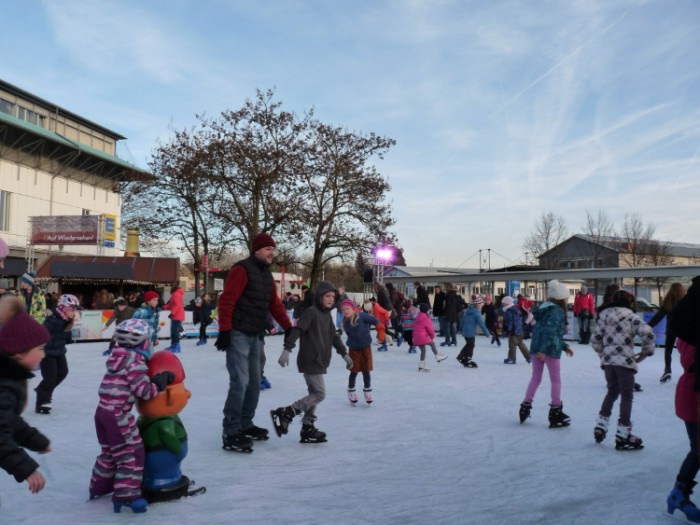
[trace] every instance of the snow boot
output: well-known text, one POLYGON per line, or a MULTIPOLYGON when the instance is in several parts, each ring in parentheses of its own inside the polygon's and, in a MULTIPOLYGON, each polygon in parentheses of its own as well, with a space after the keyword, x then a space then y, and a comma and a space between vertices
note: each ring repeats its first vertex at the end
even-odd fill
POLYGON ((687 520, 693 523, 700 523, 700 511, 690 499, 690 494, 692 494, 692 489, 696 484, 694 481, 684 482, 678 479, 673 489, 667 499, 667 510, 669 514, 673 514, 676 509, 678 509, 685 514, 687 520))
POLYGON ((599 415, 594 428, 594 438, 597 443, 601 443, 605 438, 607 434, 608 427, 609 421, 609 417, 599 415))
POLYGON ((354 405, 358 402, 358 399, 356 393, 356 389, 354 388, 348 388, 348 398, 350 402, 354 405))
POLYGON ((420 361, 418 369, 421 372, 428 372, 431 370, 425 365, 425 361, 420 361))
POLYGON ((288 432, 288 428, 293 419, 298 413, 291 405, 286 407, 280 407, 271 411, 271 416, 276 433, 280 437, 288 432))
POLYGON ((260 441, 269 439, 269 432, 267 429, 259 427, 252 425, 252 426, 242 431, 244 436, 252 440, 260 440, 260 441))
POLYGON ((632 426, 624 425, 618 422, 616 437, 616 450, 633 450, 642 449, 644 446, 641 438, 632 433, 632 426))
POLYGON ((437 355, 436 353, 436 361, 439 363, 443 361, 448 358, 447 354, 438 353, 437 355))
POLYGON ((549 418, 549 428, 556 428, 565 427, 570 425, 570 417, 563 412, 563 403, 557 406, 550 405, 549 418))
POLYGON ((529 417, 530 419, 530 411, 531 413, 532 406, 531 402, 525 402, 525 401, 521 403, 519 413, 520 423, 523 424, 529 417))
POLYGON ((327 441, 326 437, 326 433, 319 430, 312 424, 303 424, 302 429, 300 433, 300 443, 322 443, 327 441))
POLYGON ((364 388, 363 391, 365 400, 368 405, 371 405, 373 402, 372 389, 370 388, 364 388))
POLYGON ((248 453, 253 453, 253 444, 251 439, 247 437, 243 431, 240 431, 234 434, 223 434, 222 439, 223 443, 222 448, 226 450, 248 453))
POLYGON ((671 380, 672 375, 670 370, 668 369, 666 369, 662 375, 660 379, 660 381, 662 384, 667 382, 671 380))
POLYGON ((147 512, 148 502, 143 498, 139 498, 128 501, 116 501, 113 503, 114 513, 120 513, 123 506, 130 508, 134 513, 143 513, 147 512))

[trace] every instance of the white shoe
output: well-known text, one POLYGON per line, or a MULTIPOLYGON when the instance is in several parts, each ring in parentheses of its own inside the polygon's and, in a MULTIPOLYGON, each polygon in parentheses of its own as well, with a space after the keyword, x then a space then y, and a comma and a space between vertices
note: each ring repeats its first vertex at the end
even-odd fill
POLYGON ((356 393, 356 391, 353 387, 352 389, 348 389, 348 397, 349 401, 353 404, 357 404, 358 400, 356 393))
POLYGON ((367 404, 369 404, 373 403, 372 389, 370 388, 365 388, 364 390, 363 388, 364 395, 365 401, 366 399, 367 404))
POLYGON ((420 361, 418 370, 421 371, 425 372, 429 372, 431 368, 427 368, 425 364, 425 361, 420 361))
POLYGON ((436 360, 438 363, 448 358, 447 354, 443 354, 439 353, 436 356, 436 360))

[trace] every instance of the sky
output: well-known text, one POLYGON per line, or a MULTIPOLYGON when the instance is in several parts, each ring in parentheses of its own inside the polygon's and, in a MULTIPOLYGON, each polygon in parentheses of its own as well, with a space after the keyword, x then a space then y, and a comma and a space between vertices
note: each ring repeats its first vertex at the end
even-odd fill
MULTIPOLYGON (((590 347, 571 343, 575 356, 562 358, 562 401, 572 424, 567 428, 548 429, 549 380, 546 374, 534 399, 531 418, 521 425, 517 414, 532 371, 519 354, 517 365, 503 365, 508 349, 490 345, 488 337, 477 337, 474 358, 479 368, 463 368, 455 358, 464 341, 460 335, 457 348, 447 348, 448 358, 439 364, 428 354, 429 373, 418 372, 419 356, 393 346, 386 352, 373 352, 373 404, 349 405, 346 394, 348 372, 338 354, 333 354, 326 379, 327 396, 317 409, 316 426, 329 435, 326 444, 299 444, 300 421, 293 421, 288 435, 254 443, 252 455, 221 450, 221 412, 229 383, 223 355, 211 346, 195 347, 195 339, 184 340, 180 357, 192 397, 180 416, 188 434, 188 455, 181 464, 183 473, 208 490, 204 495, 150 506, 145 516, 113 513, 109 497, 87 502, 90 472, 99 449, 93 421, 99 383, 104 373, 103 351, 107 343, 76 343, 68 347, 69 375, 54 393, 51 416, 33 413, 35 378, 31 382, 25 419, 51 439, 52 453, 35 456, 47 481, 45 490, 35 495, 0 469, 0 523, 18 525, 161 523, 189 525, 268 525, 279 521, 289 525, 564 525, 650 525, 679 523, 666 513, 666 500, 690 445, 683 423, 674 415, 674 393, 681 369, 674 352, 672 381, 662 384, 663 348, 640 364, 636 378, 644 392, 635 393, 632 414, 634 433, 644 439, 644 450, 615 451, 614 428, 600 445, 594 442, 593 429, 606 388, 598 357, 590 347)), ((269 410, 289 404, 306 394, 305 382, 293 364, 284 370, 276 362, 282 348, 282 336, 266 337, 266 375, 273 387, 262 392, 254 422, 271 430, 269 410)), ((618 416, 619 402, 614 407, 612 420, 618 416)))
POLYGON ((524 241, 544 212, 564 216, 570 233, 582 233, 587 212, 603 210, 620 227, 626 214, 641 213, 645 224, 655 225, 659 240, 700 243, 697 203, 700 193, 700 3, 695 0, 464 1, 460 0, 348 1, 132 0, 11 0, 3 4, 3 37, 13 51, 0 55, 0 76, 5 80, 127 137, 118 147, 118 156, 145 169, 157 142, 168 142, 171 130, 192 127, 196 114, 216 115, 225 110, 239 108, 259 90, 273 89, 285 109, 301 115, 312 107, 318 120, 364 134, 376 133, 398 142, 384 158, 371 161, 390 183, 396 235, 408 265, 479 268, 479 250, 491 250, 491 268, 525 262, 524 241))

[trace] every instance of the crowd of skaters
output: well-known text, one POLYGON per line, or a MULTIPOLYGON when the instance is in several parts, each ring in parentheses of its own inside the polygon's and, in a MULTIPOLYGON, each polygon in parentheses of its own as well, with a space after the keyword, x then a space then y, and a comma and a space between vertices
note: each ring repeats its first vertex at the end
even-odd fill
MULTIPOLYGON (((521 424, 527 420, 545 368, 551 380, 550 428, 569 426, 571 420, 563 411, 559 365, 561 354, 574 355, 564 338, 569 290, 556 280, 548 283, 548 300, 536 307, 526 298, 503 297, 498 307, 490 294, 472 295, 468 303, 451 285, 436 288, 432 306, 424 286, 415 282, 415 296, 408 298, 390 284, 375 283, 375 297, 359 306, 331 282, 320 282, 315 293, 307 289, 301 297, 287 297, 285 305, 278 297, 268 269, 276 246, 270 235, 262 234, 254 239, 250 258, 233 267, 223 294, 223 318, 232 320, 234 325, 222 323, 215 347, 225 352, 232 384, 224 409, 224 448, 251 452, 253 440, 267 440, 268 431, 251 423, 260 387, 254 377, 262 376, 264 335, 273 317, 286 333, 279 364, 286 367, 297 342, 300 346, 296 363, 306 382, 308 393, 288 406, 271 411, 277 435, 285 435, 293 418, 302 413, 301 442, 325 442, 326 435, 315 427, 316 409, 325 396, 324 375, 330 362, 331 347, 341 355, 349 371, 348 400, 357 404, 356 377, 362 375, 365 402, 373 403, 371 379, 372 360, 370 327, 375 327, 380 350, 407 340, 409 354, 421 350, 419 370, 424 371, 427 348, 431 349, 438 363, 448 357, 438 350, 430 312, 438 319, 441 347, 457 346, 457 332, 466 340, 457 358, 466 368, 477 368, 473 355, 477 327, 499 347, 501 335, 508 338, 508 355, 503 363, 515 365, 517 348, 533 371, 520 410, 521 424), (523 342, 532 336, 531 349, 523 342), (333 309, 339 310, 335 319, 329 315, 333 309), (238 375, 247 371, 244 382, 238 375), (499 313, 504 321, 499 330, 499 313), (347 336, 347 348, 340 335, 347 336)), ((689 521, 700 523, 700 513, 690 499, 698 469, 698 418, 696 398, 700 385, 694 374, 695 349, 700 342, 697 319, 700 309, 700 276, 689 289, 674 285, 649 325, 634 314, 635 298, 628 292, 610 286, 597 312, 584 286, 576 295, 573 312, 578 319, 580 341, 598 352, 608 388, 593 432, 597 442, 604 441, 615 401, 620 400, 615 447, 622 450, 641 450, 643 440, 631 433, 631 408, 637 364, 654 351, 655 339, 650 326, 667 316, 665 353, 672 352, 676 338, 684 372, 677 385, 676 413, 685 422, 690 448, 680 467, 675 484, 667 499, 667 512, 681 511, 689 521), (642 338, 641 352, 635 351, 634 337, 642 338)), ((45 295, 36 293, 32 274, 22 276, 22 291, 0 311, 0 397, 12 398, 38 365, 43 378, 37 389, 37 414, 51 414, 51 394, 68 372, 64 346, 70 342, 71 323, 81 305, 78 298, 67 293, 58 297, 53 311, 47 307, 45 295)), ((49 440, 35 429, 28 429, 20 416, 26 397, 9 402, 11 414, 0 410, 0 421, 12 420, 0 442, 0 464, 20 482, 26 481, 32 493, 41 491, 45 482, 36 464, 22 448, 44 453, 51 451, 49 440)), ((126 298, 114 298, 115 323, 131 322, 141 330, 156 317, 161 307, 170 310, 176 331, 184 308, 177 287, 166 305, 155 291, 144 292, 141 304, 135 309, 126 298)), ((202 326, 216 314, 198 297, 192 305, 202 326)), ((131 484, 132 497, 115 502, 115 510, 124 505, 137 512, 138 482, 131 484)), ((152 339, 143 341, 143 356, 149 356, 158 342, 158 326, 145 331, 152 339)), ((151 379, 148 395, 156 395, 171 378, 162 378, 161 385, 151 379)), ((671 379, 670 359, 666 359, 662 383, 671 379)), ((177 334, 171 334, 170 351, 179 351, 177 334)), ((0 243, 0 263, 8 250, 0 243)))

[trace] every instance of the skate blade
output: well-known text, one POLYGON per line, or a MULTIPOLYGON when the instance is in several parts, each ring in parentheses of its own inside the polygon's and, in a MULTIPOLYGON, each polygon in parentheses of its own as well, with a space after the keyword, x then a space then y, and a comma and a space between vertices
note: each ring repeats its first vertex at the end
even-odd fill
POLYGON ((281 437, 287 433, 287 429, 283 428, 280 423, 276 417, 275 412, 274 410, 271 410, 270 413, 273 425, 274 430, 278 437, 281 437))
POLYGON ((634 445, 616 444, 616 450, 625 451, 636 450, 640 450, 644 448, 643 444, 638 445, 634 445))
POLYGON ((562 428, 570 426, 570 422, 561 422, 563 423, 550 424, 549 427, 550 428, 562 428))
POLYGON ((222 445, 222 449, 229 451, 243 453, 251 453, 253 452, 253 448, 245 448, 229 446, 222 445))
POLYGON ((327 438, 319 439, 309 439, 301 438, 299 443, 306 444, 318 444, 327 442, 327 438))

